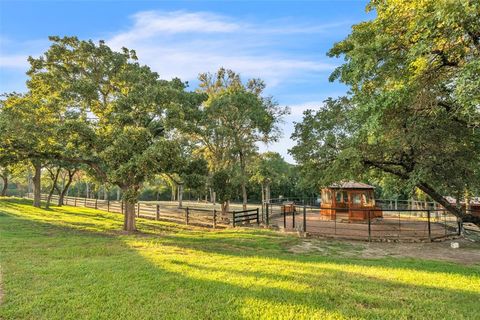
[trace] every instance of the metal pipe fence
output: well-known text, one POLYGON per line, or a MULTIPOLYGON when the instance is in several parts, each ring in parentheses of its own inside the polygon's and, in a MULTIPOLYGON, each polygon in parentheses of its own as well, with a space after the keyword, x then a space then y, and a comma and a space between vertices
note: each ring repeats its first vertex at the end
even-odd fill
MULTIPOLYGON (((189 206, 181 208, 169 202, 139 202, 134 206, 136 217, 167 221, 182 224, 214 227, 263 225, 288 231, 298 231, 318 236, 375 241, 380 240, 431 241, 457 235, 466 228, 460 224, 455 216, 440 208, 415 209, 393 208, 386 206, 379 208, 349 208, 356 211, 364 212, 364 219, 353 219, 348 212, 348 208, 329 208, 336 213, 327 217, 321 214, 320 204, 304 204, 265 203, 262 209, 236 210, 223 213, 215 208, 202 208, 189 206)), ((65 196, 64 201, 65 205, 96 209, 116 213, 124 213, 125 206, 123 201, 93 199, 65 196)), ((58 195, 52 195, 52 202, 58 201, 58 195)), ((45 193, 41 197, 44 201, 48 198, 45 193)), ((27 198, 33 198, 33 194, 28 194, 27 198)))
POLYGON ((331 215, 321 215, 319 206, 270 204, 266 205, 265 210, 267 214, 265 222, 269 226, 287 231, 300 231, 313 235, 329 237, 365 240, 399 240, 420 241, 427 240, 431 241, 460 234, 462 227, 458 221, 457 217, 449 213, 444 209, 398 209, 360 208, 349 208, 357 212, 364 212, 363 219, 350 215, 347 208, 331 208, 335 213, 331 215))

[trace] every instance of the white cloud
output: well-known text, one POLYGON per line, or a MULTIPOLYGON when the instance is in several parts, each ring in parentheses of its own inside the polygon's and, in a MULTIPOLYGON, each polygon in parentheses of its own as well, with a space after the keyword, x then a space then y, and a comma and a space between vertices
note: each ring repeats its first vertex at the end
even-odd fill
MULTIPOLYGON (((290 107, 291 115, 285 117, 284 134, 278 143, 267 146, 261 146, 261 151, 274 150, 279 152, 289 161, 293 162, 292 157, 286 153, 295 143, 289 138, 293 130, 293 122, 301 121, 304 110, 311 109, 317 110, 323 106, 322 99, 327 96, 334 96, 338 94, 326 94, 317 79, 325 79, 335 67, 335 62, 323 55, 319 47, 323 40, 332 41, 326 36, 339 31, 352 22, 317 23, 293 21, 291 18, 258 22, 205 12, 195 12, 175 11, 171 12, 145 11, 132 15, 130 25, 106 37, 106 42, 114 49, 125 47, 136 50, 141 63, 148 65, 164 79, 178 77, 185 81, 195 80, 200 72, 215 72, 220 67, 226 67, 241 73, 243 78, 258 77, 266 81, 268 89, 278 85, 273 91, 276 98, 295 102, 290 107)), ((0 71, 9 69, 23 76, 28 68, 27 54, 37 57, 49 47, 49 41, 42 39, 21 42, 0 36, 0 71)), ((3 85, 11 81, 6 76, 3 85)), ((9 87, 2 90, 14 90, 9 87)))
MULTIPOLYGON (((280 84, 288 86, 293 84, 297 86, 304 81, 313 82, 313 79, 326 78, 335 67, 331 60, 324 56, 318 57, 319 52, 309 52, 302 47, 309 44, 298 38, 308 33, 310 38, 318 41, 327 32, 331 32, 347 24, 343 22, 320 24, 301 23, 296 22, 292 24, 291 20, 280 20, 257 23, 204 12, 190 12, 178 11, 167 13, 149 11, 138 13, 132 16, 132 25, 127 29, 112 36, 107 42, 112 47, 118 49, 124 46, 135 50, 141 62, 146 64, 159 73, 162 78, 178 77, 189 81, 196 79, 200 72, 214 72, 220 67, 229 68, 241 73, 245 77, 259 77, 265 80, 269 88, 280 84)), ((309 98, 298 96, 294 100, 307 102, 290 105, 291 114, 285 117, 283 137, 276 143, 267 146, 259 143, 260 151, 273 150, 279 152, 290 162, 295 162, 287 150, 296 144, 289 138, 293 131, 293 122, 300 122, 306 109, 319 110, 323 105, 323 94, 316 94, 309 98)))
POLYGON ((230 68, 240 73, 246 77, 260 77, 266 81, 268 86, 273 86, 297 74, 304 73, 310 73, 331 72, 335 66, 329 62, 319 61, 306 55, 302 56, 290 53, 282 47, 283 37, 287 34, 303 32, 321 32, 332 25, 318 26, 307 26, 289 25, 271 22, 256 24, 233 19, 229 17, 203 12, 186 12, 182 11, 166 12, 145 11, 132 15, 133 23, 130 28, 107 39, 107 43, 114 48, 128 47, 136 50, 141 62, 149 65, 164 78, 179 77, 183 80, 195 80, 200 72, 214 72, 220 67, 230 68))
POLYGON ((133 15, 134 25, 128 31, 120 33, 110 40, 111 44, 120 46, 124 43, 150 38, 154 36, 163 34, 165 35, 183 33, 226 33, 239 30, 241 26, 235 23, 226 21, 224 17, 210 13, 202 12, 191 13, 180 11, 168 12, 144 11, 133 15))
POLYGON ((309 101, 311 102, 300 103, 302 104, 297 104, 289 106, 291 112, 292 113, 288 116, 292 118, 297 118, 301 119, 303 116, 303 112, 310 109, 315 111, 319 110, 324 106, 324 102, 322 101, 309 101))
POLYGON ((29 56, 37 57, 48 47, 49 43, 48 39, 35 39, 19 41, 3 35, 0 35, 0 68, 5 69, 19 69, 17 71, 22 71, 22 75, 29 68, 29 64, 27 60, 29 56))
POLYGON ((7 68, 24 69, 28 68, 28 64, 29 65, 27 60, 28 56, 24 55, 10 55, 0 54, 0 67, 3 68, 7 68))
POLYGON ((333 23, 326 23, 317 25, 313 25, 305 23, 301 24, 292 24, 289 22, 277 21, 268 23, 273 26, 264 28, 260 30, 256 30, 255 28, 251 28, 249 31, 257 33, 278 34, 284 35, 295 34, 322 34, 328 32, 330 32, 336 28, 349 25, 348 26, 352 24, 352 22, 346 21, 337 22, 333 23))

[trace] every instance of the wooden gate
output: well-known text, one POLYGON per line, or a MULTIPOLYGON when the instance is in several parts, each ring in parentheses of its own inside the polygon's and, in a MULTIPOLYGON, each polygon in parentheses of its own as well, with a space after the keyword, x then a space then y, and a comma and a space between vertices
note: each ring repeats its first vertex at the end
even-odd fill
POLYGON ((259 209, 258 208, 254 209, 241 211, 234 211, 232 212, 233 216, 233 227, 240 223, 246 223, 244 222, 251 224, 252 221, 258 225, 259 223, 259 209))

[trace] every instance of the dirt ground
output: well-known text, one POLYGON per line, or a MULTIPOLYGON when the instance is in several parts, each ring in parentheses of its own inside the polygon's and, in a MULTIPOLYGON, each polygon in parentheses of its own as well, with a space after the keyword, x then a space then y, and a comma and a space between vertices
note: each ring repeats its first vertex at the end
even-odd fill
POLYGON ((288 248, 289 251, 295 253, 319 253, 325 255, 338 255, 348 257, 355 257, 372 259, 390 257, 397 257, 418 258, 428 260, 436 260, 452 262, 463 264, 480 264, 480 243, 460 238, 458 239, 439 242, 412 243, 390 242, 369 242, 341 240, 307 239, 303 239, 301 243, 288 248), (451 247, 451 242, 459 242, 459 248, 455 249, 451 247))

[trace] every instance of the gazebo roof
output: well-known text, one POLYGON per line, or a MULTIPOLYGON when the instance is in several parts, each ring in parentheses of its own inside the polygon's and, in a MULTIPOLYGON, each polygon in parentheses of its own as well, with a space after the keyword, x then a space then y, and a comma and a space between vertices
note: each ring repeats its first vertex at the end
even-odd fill
POLYGON ((351 181, 341 181, 343 182, 334 183, 327 188, 334 189, 375 189, 375 187, 364 183, 351 181))

